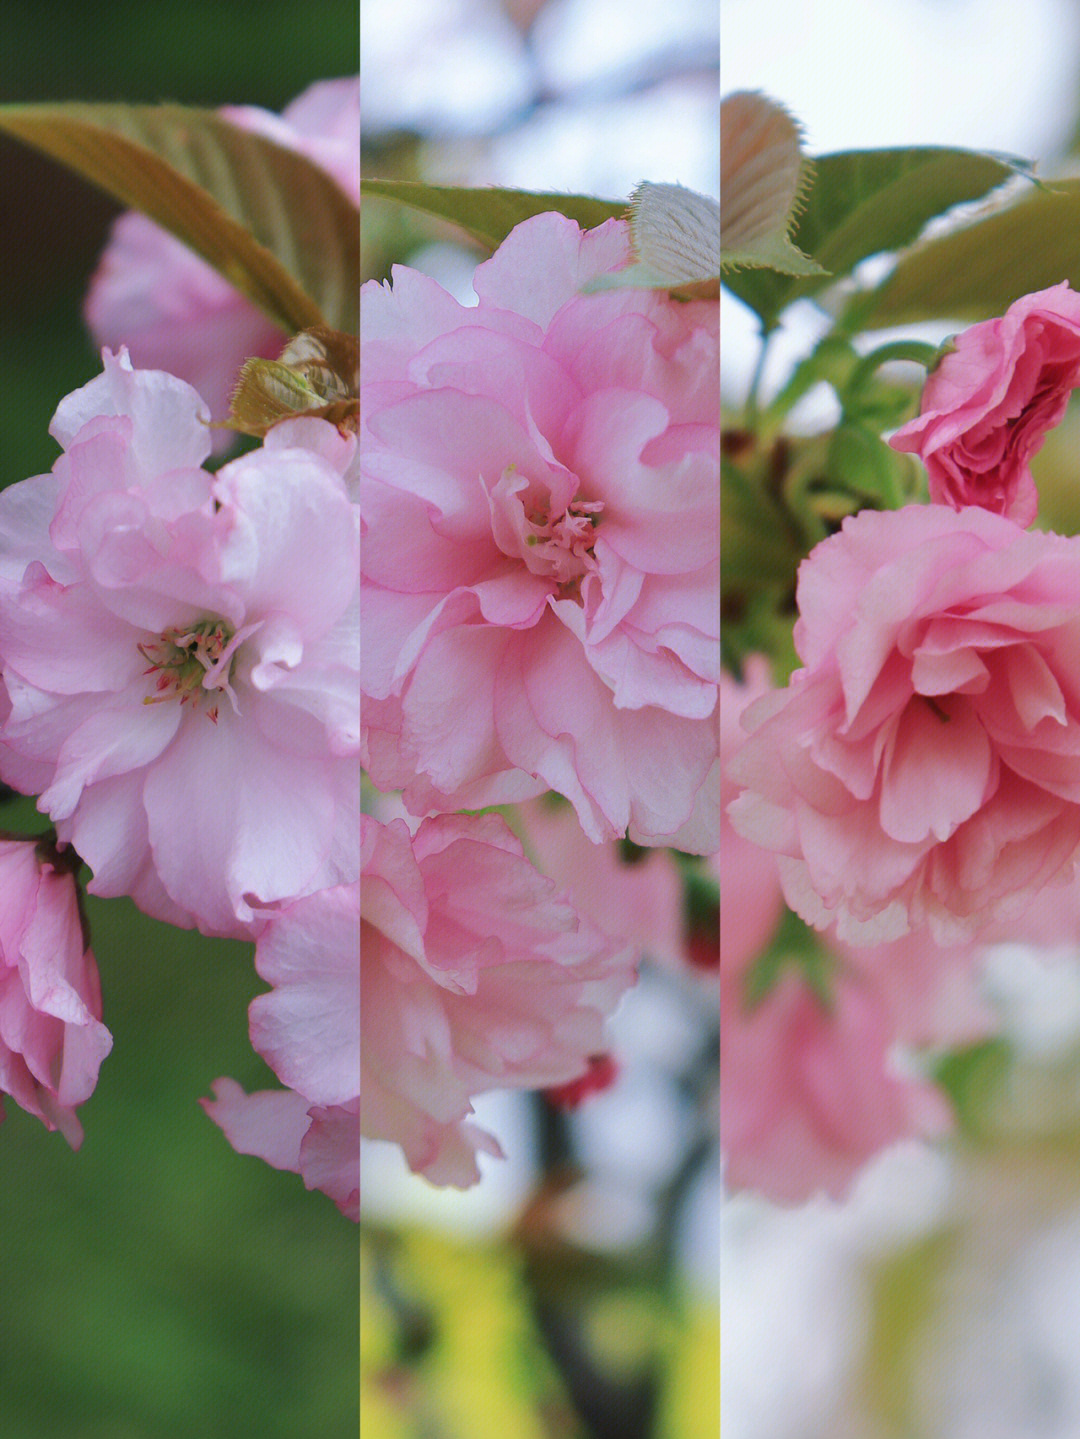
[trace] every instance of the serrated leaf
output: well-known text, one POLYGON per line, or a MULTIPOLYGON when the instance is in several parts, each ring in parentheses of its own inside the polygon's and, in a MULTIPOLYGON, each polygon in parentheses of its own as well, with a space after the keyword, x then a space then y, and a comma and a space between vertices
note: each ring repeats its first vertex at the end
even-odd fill
POLYGON ((738 268, 766 268, 790 275, 805 276, 825 274, 820 265, 793 245, 790 238, 798 208, 809 185, 810 174, 801 151, 799 127, 783 107, 758 93, 740 92, 725 97, 721 105, 721 193, 723 197, 723 221, 720 236, 720 261, 723 271, 738 268))
POLYGON ((290 332, 321 324, 356 333, 359 305, 359 230, 357 209, 335 182, 311 160, 261 136, 239 128, 212 111, 179 105, 47 104, 0 106, 0 130, 25 141, 72 168, 128 206, 140 210, 203 257, 282 328, 290 332))
POLYGON ((632 194, 630 220, 631 244, 637 262, 620 271, 598 277, 583 288, 587 291, 625 287, 664 289, 686 298, 718 298, 721 260, 720 239, 720 207, 714 200, 678 185, 642 182, 632 194))
POLYGON ((388 199, 456 225, 483 247, 494 251, 517 224, 537 214, 556 211, 574 220, 583 228, 593 228, 612 218, 625 217, 627 203, 574 194, 545 193, 499 188, 471 188, 427 185, 419 182, 372 179, 361 180, 361 195, 388 199))
POLYGON ((880 252, 898 250, 914 241, 927 221, 961 203, 977 200, 1018 172, 1018 166, 1001 158, 974 151, 934 147, 843 152, 814 160, 815 181, 790 237, 801 249, 812 255, 830 274, 802 277, 788 276, 764 270, 741 271, 724 275, 724 284, 758 314, 767 330, 773 327, 782 310, 795 299, 814 295, 833 280, 848 274, 861 260, 880 252))
POLYGON ((741 269, 765 268, 789 276, 805 277, 828 274, 817 262, 804 254, 785 236, 774 236, 751 251, 725 250, 722 255, 722 269, 724 273, 741 269))
POLYGON ((850 309, 862 325, 885 326, 939 316, 976 321, 1000 315, 1018 297, 1067 280, 1074 289, 1080 289, 1080 180, 1054 181, 1054 188, 1031 189, 1009 205, 948 234, 927 241, 900 258, 892 274, 874 291, 856 297, 850 309))

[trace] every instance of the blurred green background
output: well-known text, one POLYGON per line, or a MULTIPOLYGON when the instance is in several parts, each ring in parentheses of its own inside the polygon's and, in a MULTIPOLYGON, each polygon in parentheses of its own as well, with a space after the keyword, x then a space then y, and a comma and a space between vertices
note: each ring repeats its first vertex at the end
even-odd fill
MULTIPOLYGON (((93 1097, 80 1111, 87 1137, 79 1154, 9 1102, 0 1133, 0 1417, 1 1439, 215 1439, 218 1435, 354 1437, 357 1424, 358 1249, 356 1230, 322 1194, 306 1192, 300 1179, 235 1154, 196 1102, 219 1076, 232 1075, 249 1089, 276 1083, 248 1044, 246 1006, 260 989, 249 945, 204 939, 148 920, 125 901, 89 901, 89 913, 113 1047, 93 1097)), ((314 80, 357 72, 357 0, 321 0, 314 6, 193 0, 183 6, 8 1, 0 21, 0 103, 55 99, 254 103, 278 110, 314 80)), ((58 166, 9 140, 0 143, 0 486, 49 469, 58 451, 46 430, 57 401, 101 368, 81 322, 81 300, 117 207, 58 166)), ((4 805, 0 825, 10 832, 42 831, 47 824, 27 800, 4 805)))

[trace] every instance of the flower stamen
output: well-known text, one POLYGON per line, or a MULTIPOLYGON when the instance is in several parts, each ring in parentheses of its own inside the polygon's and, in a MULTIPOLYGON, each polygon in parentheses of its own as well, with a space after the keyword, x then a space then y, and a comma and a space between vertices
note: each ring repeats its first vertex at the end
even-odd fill
MULTIPOLYGON (((236 709, 235 695, 229 683, 233 657, 238 639, 231 628, 219 620, 204 620, 186 630, 169 626, 152 644, 138 644, 138 650, 149 665, 143 675, 157 675, 154 686, 157 693, 144 696, 143 704, 155 704, 177 699, 181 705, 189 704, 193 712, 199 710, 209 690, 225 690, 236 709)), ((214 702, 201 711, 214 723, 218 720, 218 700, 215 695, 214 702)))

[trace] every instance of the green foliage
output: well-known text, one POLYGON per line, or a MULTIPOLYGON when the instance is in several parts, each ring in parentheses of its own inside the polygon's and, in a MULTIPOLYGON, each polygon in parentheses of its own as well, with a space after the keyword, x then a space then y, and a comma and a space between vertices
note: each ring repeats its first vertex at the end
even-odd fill
POLYGON ((745 975, 743 997, 746 1008, 752 1009, 763 1001, 789 970, 795 969, 825 1007, 832 1000, 832 973, 836 959, 826 948, 817 932, 791 910, 784 908, 776 930, 767 948, 754 962, 745 975))
POLYGON ((1012 1048, 1006 1039, 992 1038, 949 1053, 941 1058, 935 1067, 933 1078, 947 1094, 953 1105, 961 1131, 973 1137, 983 1132, 988 1115, 1012 1062, 1012 1048))
POLYGON ((499 188, 468 188, 432 185, 403 180, 361 179, 361 196, 395 201, 438 219, 451 222, 487 249, 494 250, 516 225, 536 214, 557 211, 576 221, 583 228, 591 228, 627 213, 627 202, 610 201, 588 196, 557 193, 541 193, 499 188))
POLYGON ((1080 180, 1055 181, 1053 188, 1028 188, 1008 207, 985 215, 952 232, 922 243, 901 258, 891 275, 874 291, 854 297, 843 324, 880 327, 942 316, 973 321, 998 316, 1018 297, 1066 281, 1080 290, 1080 180))
POLYGON ((724 284, 758 314, 766 331, 773 329, 782 310, 794 300, 817 294, 826 284, 849 273, 861 260, 880 252, 900 249, 913 241, 925 223, 959 203, 979 199, 1025 166, 1023 162, 967 150, 931 147, 843 152, 815 159, 815 181, 792 234, 793 241, 830 273, 799 278, 760 269, 725 275, 724 284))
POLYGON ((139 209, 195 250, 282 328, 292 332, 322 323, 355 334, 358 323, 359 225, 357 210, 331 178, 310 160, 267 139, 236 127, 211 111, 173 105, 155 106, 63 104, 0 107, 0 129, 38 148, 72 168, 124 204, 139 209))
POLYGON ((248 1042, 246 1006, 265 987, 254 972, 251 945, 205 938, 149 920, 126 901, 89 899, 88 910, 102 981, 105 1016, 116 1041, 91 1099, 79 1110, 87 1136, 78 1154, 9 1101, 2 1128, 4 1182, 0 1187, 4 1291, 13 1301, 0 1328, 0 1432, 7 1439, 225 1439, 239 1434, 288 1439, 304 1434, 353 1439, 356 1432, 357 1230, 324 1196, 307 1192, 299 1178, 235 1153, 196 1102, 220 1075, 233 1075, 250 1090, 277 1085, 248 1042))

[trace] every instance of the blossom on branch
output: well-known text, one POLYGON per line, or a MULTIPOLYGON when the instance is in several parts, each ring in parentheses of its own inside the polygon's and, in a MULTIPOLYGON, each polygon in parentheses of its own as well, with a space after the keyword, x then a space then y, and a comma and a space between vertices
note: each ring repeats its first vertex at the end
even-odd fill
POLYGON ((126 354, 105 354, 103 374, 60 403, 51 431, 65 450, 50 473, 10 486, 0 498, 0 776, 38 802, 95 872, 88 890, 106 896, 126 894, 152 916, 212 934, 244 936, 286 900, 356 878, 358 871, 358 522, 343 483, 350 445, 301 448, 299 440, 333 429, 319 421, 295 422, 286 444, 276 440, 211 474, 201 467, 209 448, 200 396, 171 375, 133 371, 126 354))
POLYGON ((960 508, 970 505, 984 507, 1027 527, 1035 519, 1039 499, 1027 461, 1041 448, 1046 432, 1061 422, 1072 390, 1080 383, 1080 297, 1065 283, 1020 298, 1000 318, 978 323, 956 336, 925 384, 918 416, 899 429, 889 441, 895 450, 918 454, 928 468, 930 500, 960 508))
POLYGON ((56 851, 30 840, 0 838, 0 1093, 10 1095, 23 1109, 41 1119, 49 1130, 60 1129, 74 1149, 82 1143, 83 1131, 73 1109, 93 1093, 101 1063, 112 1047, 112 1037, 101 1021, 101 993, 96 964, 85 940, 73 873, 56 851))

